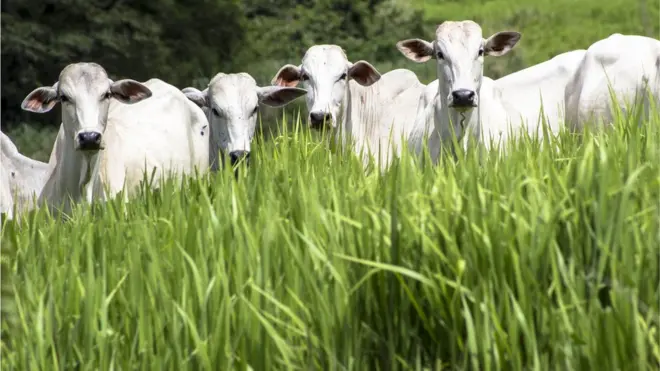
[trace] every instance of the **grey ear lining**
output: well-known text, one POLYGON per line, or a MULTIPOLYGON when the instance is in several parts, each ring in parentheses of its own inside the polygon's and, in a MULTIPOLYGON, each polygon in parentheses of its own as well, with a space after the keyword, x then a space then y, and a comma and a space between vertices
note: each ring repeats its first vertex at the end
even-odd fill
POLYGON ((257 86, 257 94, 260 106, 261 104, 272 107, 282 107, 290 103, 294 100, 297 99, 307 93, 306 89, 294 87, 270 86, 265 86, 261 87, 257 86), (287 97, 285 98, 280 97, 283 93, 287 97), (275 97, 272 97, 274 93, 275 97))
POLYGON ((203 90, 201 92, 204 97, 206 104, 206 106, 210 108, 211 104, 209 97, 208 92, 209 87, 208 86, 203 90))
POLYGON ((201 91, 199 89, 191 87, 187 87, 180 90, 186 97, 189 100, 202 108, 207 107, 210 105, 208 94, 208 87, 201 91), (197 99, 191 99, 188 95, 202 96, 199 98, 203 99, 203 104, 200 105, 201 102, 197 99))
POLYGON ((56 99, 58 99, 59 100, 61 96, 60 94, 59 87, 59 80, 52 85, 52 89, 54 89, 56 95, 56 99))

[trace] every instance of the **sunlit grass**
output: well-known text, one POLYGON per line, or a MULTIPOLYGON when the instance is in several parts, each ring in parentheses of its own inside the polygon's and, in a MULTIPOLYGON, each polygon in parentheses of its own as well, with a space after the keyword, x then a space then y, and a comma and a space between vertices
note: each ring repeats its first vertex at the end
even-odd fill
POLYGON ((499 370, 656 370, 660 361, 658 330, 660 218, 660 120, 657 115, 640 127, 621 121, 616 128, 580 136, 562 134, 556 150, 538 150, 540 142, 527 139, 514 143, 504 158, 479 158, 471 153, 443 157, 438 167, 431 167, 428 160, 416 166, 407 155, 387 172, 365 171, 356 156, 337 154, 300 127, 255 147, 250 168, 236 178, 230 168, 212 176, 187 179, 182 186, 171 182, 155 194, 145 190, 133 202, 76 207, 70 220, 58 222, 41 209, 25 216, 19 223, 9 222, 2 227, 3 288, 11 284, 15 298, 3 291, 3 313, 15 320, 3 324, 2 370, 245 370, 248 364, 253 370, 499 370))

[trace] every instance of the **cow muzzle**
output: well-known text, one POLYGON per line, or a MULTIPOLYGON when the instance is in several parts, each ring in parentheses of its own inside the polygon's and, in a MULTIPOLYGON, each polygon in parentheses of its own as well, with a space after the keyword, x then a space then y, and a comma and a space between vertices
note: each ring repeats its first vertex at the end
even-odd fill
POLYGON ((230 161, 232 166, 234 166, 240 162, 242 160, 247 164, 245 165, 249 165, 250 151, 237 150, 229 153, 230 161))
POLYGON ((78 133, 76 137, 78 145, 76 150, 85 151, 97 151, 103 149, 102 144, 102 134, 96 131, 83 131, 78 133))
POLYGON ((450 100, 449 105, 450 107, 460 111, 465 111, 477 107, 477 98, 476 94, 473 90, 465 89, 458 89, 453 91, 450 95, 450 100))
POLYGON ((310 112, 309 118, 310 120, 310 126, 312 129, 319 130, 323 129, 327 125, 332 125, 332 115, 329 113, 319 111, 310 112))

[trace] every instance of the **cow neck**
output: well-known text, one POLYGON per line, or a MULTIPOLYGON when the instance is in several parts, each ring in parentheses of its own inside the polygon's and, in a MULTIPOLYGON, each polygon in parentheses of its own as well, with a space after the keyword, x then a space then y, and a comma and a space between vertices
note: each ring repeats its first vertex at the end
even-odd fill
POLYGON ((43 199, 53 206, 58 207, 61 205, 53 204, 53 200, 64 201, 65 205, 65 212, 70 212, 70 203, 76 203, 84 199, 90 203, 93 199, 94 195, 95 186, 99 185, 100 178, 99 167, 102 154, 100 151, 94 154, 84 154, 75 150, 72 141, 66 131, 61 130, 57 138, 53 151, 57 151, 56 155, 57 161, 54 165, 54 168, 40 195, 40 203, 43 199))
POLYGON ((341 150, 344 151, 351 142, 353 131, 353 124, 350 119, 353 108, 351 104, 352 100, 352 93, 350 87, 350 80, 347 80, 345 87, 345 91, 338 111, 339 122, 334 131, 333 136, 335 140, 335 143, 339 145, 341 150))
POLYGON ((78 155, 82 158, 82 163, 81 172, 79 180, 79 186, 81 198, 84 198, 88 203, 92 202, 94 195, 94 186, 98 181, 100 177, 99 168, 100 162, 102 155, 100 151, 93 154, 78 155))
POLYGON ((220 120, 219 118, 215 117, 210 110, 207 116, 209 128, 209 166, 211 171, 215 172, 219 170, 221 165, 223 162, 225 154, 223 150, 221 153, 220 138, 220 131, 215 129, 220 128, 222 123, 218 123, 218 122, 214 120, 220 120))
POLYGON ((456 138, 457 143, 461 144, 465 147, 468 141, 471 136, 480 136, 481 107, 485 103, 490 103, 482 101, 481 86, 476 90, 479 97, 479 105, 468 112, 460 112, 448 107, 448 99, 449 93, 448 89, 444 89, 445 84, 440 74, 438 74, 439 83, 438 86, 438 97, 435 98, 440 100, 440 107, 435 103, 435 116, 441 120, 441 127, 436 128, 440 133, 446 130, 450 136, 453 128, 460 131, 456 138))
POLYGON ((209 130, 208 138, 209 148, 208 159, 209 169, 214 172, 220 169, 220 165, 222 161, 224 154, 220 154, 220 135, 219 130, 216 130, 216 127, 221 127, 214 122, 215 118, 210 107, 204 106, 201 108, 207 121, 208 126, 209 130))

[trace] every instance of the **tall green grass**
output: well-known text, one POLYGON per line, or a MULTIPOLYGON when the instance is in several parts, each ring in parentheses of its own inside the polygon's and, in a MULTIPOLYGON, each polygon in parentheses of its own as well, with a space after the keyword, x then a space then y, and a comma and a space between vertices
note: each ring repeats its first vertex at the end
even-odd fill
POLYGON ((236 178, 230 168, 212 176, 187 179, 182 185, 171 182, 157 192, 144 191, 128 205, 117 201, 75 208, 71 219, 59 222, 40 209, 2 227, 3 268, 16 295, 11 300, 10 321, 3 324, 2 370, 246 370, 550 370, 653 370, 660 364, 658 333, 660 217, 660 119, 657 115, 640 127, 621 120, 614 129, 577 136, 562 133, 557 150, 539 150, 539 143, 525 138, 513 143, 506 157, 479 158, 471 151, 455 160, 447 155, 436 168, 405 156, 386 172, 365 171, 356 156, 333 153, 300 126, 256 147, 250 167, 236 178))

